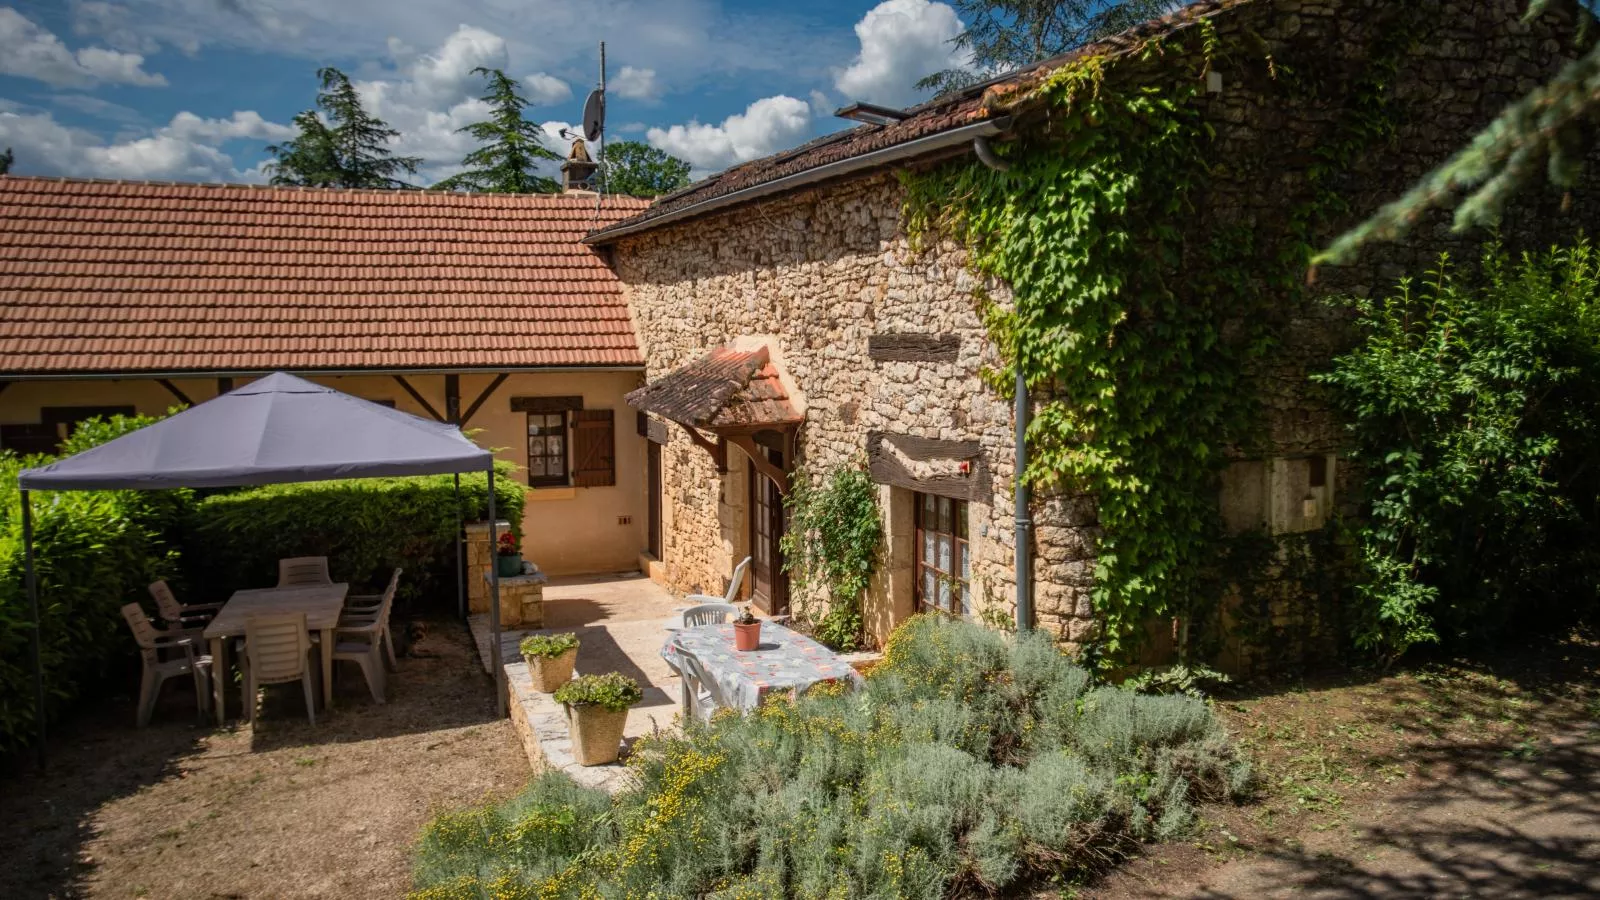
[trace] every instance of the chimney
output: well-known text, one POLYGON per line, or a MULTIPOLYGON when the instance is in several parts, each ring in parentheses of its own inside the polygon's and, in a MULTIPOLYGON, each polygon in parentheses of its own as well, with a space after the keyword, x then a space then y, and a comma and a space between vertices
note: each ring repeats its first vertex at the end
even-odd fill
POLYGON ((597 187, 595 176, 599 167, 597 163, 591 159, 583 138, 573 140, 568 157, 561 166, 563 193, 583 192, 594 193, 597 187))

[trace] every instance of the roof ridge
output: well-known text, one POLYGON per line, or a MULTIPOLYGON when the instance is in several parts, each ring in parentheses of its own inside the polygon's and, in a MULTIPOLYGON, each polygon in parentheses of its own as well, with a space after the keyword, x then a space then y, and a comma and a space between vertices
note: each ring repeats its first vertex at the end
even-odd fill
MULTIPOLYGON (((253 191, 281 191, 314 194, 370 194, 384 196, 406 195, 451 196, 464 198, 555 199, 565 202, 593 202, 595 194, 537 193, 503 193, 499 192, 443 190, 432 188, 357 188, 322 186, 261 184, 244 182, 212 182, 145 179, 117 179, 62 176, 0 174, 0 184, 8 182, 32 182, 56 184, 115 185, 125 186, 218 188, 253 191)), ((603 204, 616 201, 648 204, 651 199, 619 194, 604 195, 603 204)))

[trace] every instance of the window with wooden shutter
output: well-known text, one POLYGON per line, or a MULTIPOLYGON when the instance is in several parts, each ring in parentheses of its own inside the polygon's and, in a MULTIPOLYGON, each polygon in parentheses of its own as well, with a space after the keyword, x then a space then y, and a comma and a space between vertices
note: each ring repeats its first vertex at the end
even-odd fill
POLYGON ((612 486, 616 484, 615 457, 614 411, 609 409, 595 410, 586 409, 574 411, 574 450, 573 483, 580 487, 612 486))

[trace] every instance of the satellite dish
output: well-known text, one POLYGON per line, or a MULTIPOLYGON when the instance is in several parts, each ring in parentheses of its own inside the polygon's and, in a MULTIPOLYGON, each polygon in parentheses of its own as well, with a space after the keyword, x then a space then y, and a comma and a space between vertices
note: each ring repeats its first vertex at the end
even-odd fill
POLYGON ((588 97, 584 105, 582 116, 583 134, 588 141, 598 141, 603 133, 604 121, 604 94, 603 90, 595 89, 588 97))

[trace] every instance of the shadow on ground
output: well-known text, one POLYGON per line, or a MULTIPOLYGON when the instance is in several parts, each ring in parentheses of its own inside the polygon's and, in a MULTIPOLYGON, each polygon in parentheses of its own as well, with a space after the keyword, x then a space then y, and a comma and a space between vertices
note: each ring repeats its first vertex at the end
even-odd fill
MULTIPOLYGON (((340 665, 335 706, 309 725, 298 683, 268 687, 256 722, 216 728, 198 721, 192 694, 169 682, 151 727, 135 729, 132 697, 113 696, 81 709, 52 736, 50 768, 42 774, 23 761, 0 781, 0 898, 95 897, 365 897, 403 894, 408 878, 408 848, 422 822, 439 805, 458 805, 521 787, 530 773, 510 725, 496 717, 491 682, 478 665, 462 624, 442 619, 426 623, 427 632, 390 678, 388 704, 374 704, 356 667, 340 665)), ((230 690, 230 708, 237 714, 240 695, 230 690)))
POLYGON ((1271 847, 1192 895, 1209 900, 1241 900, 1259 897, 1302 897, 1317 900, 1410 897, 1564 898, 1600 896, 1600 746, 1595 729, 1580 726, 1516 748, 1435 746, 1416 751, 1433 777, 1428 785, 1394 798, 1394 809, 1377 824, 1354 823, 1358 832, 1352 851, 1337 854, 1299 847, 1271 847))

